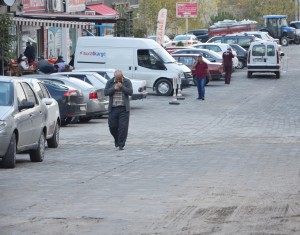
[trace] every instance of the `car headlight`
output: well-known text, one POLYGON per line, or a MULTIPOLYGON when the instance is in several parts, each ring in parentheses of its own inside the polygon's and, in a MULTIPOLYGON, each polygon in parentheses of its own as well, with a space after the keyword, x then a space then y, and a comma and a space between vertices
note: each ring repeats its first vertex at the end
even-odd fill
POLYGON ((1 132, 4 128, 5 130, 6 125, 7 127, 7 122, 3 120, 0 120, 0 130, 1 132))

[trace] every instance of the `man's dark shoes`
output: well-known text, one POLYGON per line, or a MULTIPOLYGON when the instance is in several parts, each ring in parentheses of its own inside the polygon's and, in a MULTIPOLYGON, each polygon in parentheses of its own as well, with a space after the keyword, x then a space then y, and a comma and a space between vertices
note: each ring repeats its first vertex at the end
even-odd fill
POLYGON ((197 99, 199 100, 203 98, 199 97, 197 99))
POLYGON ((124 150, 124 147, 120 146, 119 145, 119 150, 124 150))
POLYGON ((115 146, 116 148, 120 146, 119 145, 116 141, 115 143, 115 146))
POLYGON ((205 97, 200 98, 203 100, 205 100, 205 97))

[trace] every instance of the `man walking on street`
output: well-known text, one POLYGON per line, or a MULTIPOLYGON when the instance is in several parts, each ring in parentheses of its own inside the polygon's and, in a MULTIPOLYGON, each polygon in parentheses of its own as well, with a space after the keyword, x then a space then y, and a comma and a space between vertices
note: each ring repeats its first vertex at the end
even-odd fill
POLYGON ((130 105, 129 98, 133 93, 132 84, 130 80, 124 77, 122 71, 116 70, 113 78, 107 81, 104 91, 105 96, 109 96, 109 100, 108 113, 109 111, 108 123, 110 132, 114 139, 115 143, 115 147, 119 147, 119 150, 123 150, 124 148, 128 133, 129 122, 130 110, 130 105))
POLYGON ((195 70, 196 83, 198 92, 198 97, 197 99, 205 100, 205 92, 206 78, 207 74, 209 76, 209 80, 211 80, 211 76, 209 72, 207 63, 203 61, 203 58, 201 54, 200 54, 197 59, 197 60, 192 67, 192 70, 195 70))
POLYGON ((228 48, 227 51, 224 52, 222 56, 223 60, 223 64, 225 75, 225 84, 230 84, 231 79, 232 69, 233 64, 232 59, 234 58, 234 54, 232 53, 232 49, 230 48, 228 48))

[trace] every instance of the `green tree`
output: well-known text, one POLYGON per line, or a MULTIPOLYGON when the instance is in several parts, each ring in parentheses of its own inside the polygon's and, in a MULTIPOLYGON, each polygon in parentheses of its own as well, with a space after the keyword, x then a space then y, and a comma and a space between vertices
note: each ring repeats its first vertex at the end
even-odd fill
POLYGON ((237 20, 235 16, 227 12, 221 12, 215 16, 211 16, 210 19, 210 25, 211 25, 219 21, 222 21, 226 19, 231 20, 237 20))
POLYGON ((0 59, 2 66, 2 71, 0 71, 3 76, 4 70, 4 63, 8 61, 12 58, 12 47, 13 45, 16 41, 16 36, 12 33, 13 23, 9 14, 1 14, 0 17, 0 33, 1 31, 0 38, 0 59))

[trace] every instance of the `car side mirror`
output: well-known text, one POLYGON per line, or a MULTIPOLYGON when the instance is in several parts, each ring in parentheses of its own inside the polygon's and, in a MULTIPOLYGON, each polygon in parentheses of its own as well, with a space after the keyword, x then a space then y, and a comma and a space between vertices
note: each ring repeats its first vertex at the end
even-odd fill
POLYGON ((19 106, 19 111, 21 111, 25 109, 29 109, 34 107, 35 104, 33 102, 23 101, 19 106))
POLYGON ((282 52, 281 51, 280 56, 283 56, 286 55, 282 52))
POLYGON ((43 97, 42 102, 47 105, 51 105, 53 102, 53 100, 49 98, 44 98, 43 97))

